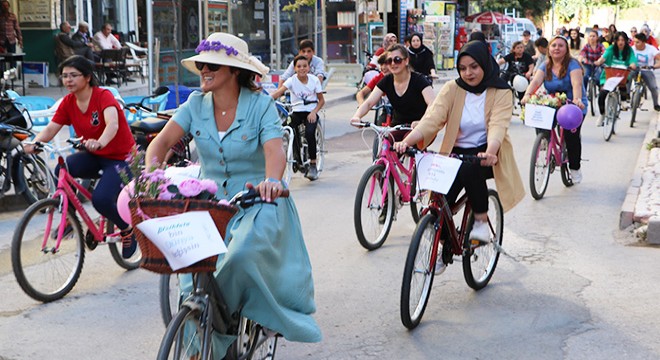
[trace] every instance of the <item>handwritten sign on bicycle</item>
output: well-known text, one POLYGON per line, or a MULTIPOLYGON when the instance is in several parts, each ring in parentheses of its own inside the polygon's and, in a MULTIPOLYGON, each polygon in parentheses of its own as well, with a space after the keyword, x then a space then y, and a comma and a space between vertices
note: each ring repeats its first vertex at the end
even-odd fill
POLYGON ((227 252, 227 248, 208 211, 192 211, 175 215, 150 219, 140 223, 136 226, 147 238, 153 242, 164 255, 173 271, 188 266, 211 256, 227 252))
POLYGON ((602 88, 607 91, 614 91, 618 85, 624 78, 625 77, 611 77, 606 79, 606 81, 602 88))
POLYGON ((525 118, 524 122, 526 126, 548 130, 552 129, 556 109, 551 107, 542 105, 534 104, 527 104, 525 107, 525 118))
POLYGON ((427 154, 416 154, 415 159, 418 178, 418 182, 420 189, 427 190, 431 190, 438 193, 447 194, 452 185, 462 163, 461 160, 437 154, 427 154))

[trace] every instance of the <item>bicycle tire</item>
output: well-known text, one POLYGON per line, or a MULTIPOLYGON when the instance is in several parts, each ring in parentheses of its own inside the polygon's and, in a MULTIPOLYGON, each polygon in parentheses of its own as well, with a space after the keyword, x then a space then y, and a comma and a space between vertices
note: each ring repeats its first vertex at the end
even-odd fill
POLYGON ((386 239, 394 219, 394 209, 395 205, 394 190, 392 181, 388 181, 387 198, 385 203, 386 209, 385 214, 382 214, 383 209, 380 205, 382 201, 382 187, 386 176, 385 171, 385 166, 381 164, 375 164, 367 169, 360 180, 356 194, 354 206, 354 225, 359 243, 367 250, 374 250, 382 246, 386 239), (373 183, 373 191, 372 191, 366 187, 373 183), (384 215, 383 224, 380 223, 380 217, 384 215))
POLYGON ((413 329, 420 323, 429 299, 435 274, 435 259, 433 252, 434 243, 436 242, 436 233, 441 230, 436 229, 437 216, 429 212, 421 218, 412 236, 405 263, 401 290, 400 309, 401 320, 404 326, 409 329, 413 329))
POLYGON ((616 95, 610 92, 606 99, 606 115, 604 118, 603 132, 603 136, 605 141, 609 141, 614 132, 614 126, 616 119, 617 107, 618 107, 616 95))
POLYGON ((640 106, 642 93, 641 95, 641 89, 636 87, 635 92, 634 90, 632 94, 631 107, 631 113, 630 128, 634 127, 637 112, 640 106))
MULTIPOLYGON (((142 258, 141 248, 138 245, 135 252, 130 258, 124 258, 122 255, 122 246, 123 246, 121 241, 107 243, 111 255, 114 261, 122 268, 129 271, 134 270, 139 268, 142 258)), ((113 223, 107 220, 106 225, 106 234, 110 234, 116 231, 113 223)))
POLYGON ((293 168, 293 164, 295 161, 293 157, 293 145, 290 141, 290 132, 285 130, 283 137, 283 146, 286 156, 286 164, 285 171, 283 175, 283 181, 288 185, 290 182, 294 172, 293 168))
POLYGON ((180 304, 183 298, 179 289, 179 279, 177 274, 161 274, 159 280, 159 301, 162 321, 163 321, 166 327, 169 324, 173 317, 178 312, 180 304))
POLYGON ((85 249, 82 228, 74 212, 70 209, 66 216, 66 220, 71 226, 71 231, 65 233, 62 239, 59 250, 55 253, 42 251, 42 242, 45 237, 48 242, 47 246, 54 246, 56 241, 51 234, 56 233, 61 225, 60 200, 56 198, 48 198, 36 202, 29 207, 19 221, 12 239, 11 256, 13 272, 19 285, 27 295, 34 299, 45 303, 60 299, 72 290, 79 278, 84 262, 85 249), (50 234, 45 234, 45 223, 52 216, 50 234), (43 275, 43 279, 38 278, 43 275))
POLYGON ((274 360, 278 340, 278 336, 268 336, 264 328, 255 322, 246 318, 242 317, 239 322, 237 339, 232 343, 225 356, 224 360, 246 360, 250 359, 261 360, 274 360))
POLYGON ((597 91, 596 84, 594 79, 590 79, 588 85, 588 97, 591 114, 593 116, 595 116, 595 110, 594 103, 598 93, 597 91))
POLYGON ((199 354, 199 359, 211 359, 212 351, 212 342, 210 336, 210 331, 212 327, 211 322, 201 307, 196 307, 192 308, 185 303, 174 317, 167 327, 165 334, 161 342, 157 357, 158 360, 179 359, 189 359, 193 358, 197 359, 199 354))
POLYGON ((563 183, 565 187, 570 187, 574 185, 570 174, 570 170, 568 167, 568 163, 564 161, 567 160, 568 155, 567 153, 568 151, 564 143, 562 147, 562 151, 561 172, 560 170, 561 174, 562 183, 563 183))
POLYGON ((536 138, 532 150, 530 164, 530 173, 529 182, 531 195, 536 200, 543 198, 548 186, 552 163, 552 154, 550 157, 550 162, 547 161, 548 158, 547 153, 551 150, 549 146, 549 139, 547 133, 541 131, 536 138))
POLYGON ((317 148, 316 155, 316 165, 318 172, 322 172, 324 165, 324 135, 323 126, 321 122, 320 118, 318 119, 316 128, 315 132, 316 146, 317 144, 316 150, 317 148))
POLYGON ((55 180, 53 175, 43 159, 33 154, 29 154, 21 153, 19 160, 15 163, 16 167, 12 172, 15 188, 20 188, 24 189, 22 194, 25 199, 30 205, 39 200, 46 198, 55 191, 55 180))
MULTIPOLYGON (((489 208, 488 213, 489 224, 491 227, 491 239, 489 244, 474 247, 466 235, 464 242, 463 270, 465 280, 468 286, 475 290, 479 290, 485 287, 491 279, 495 271, 500 254, 499 248, 501 248, 503 237, 503 220, 504 215, 502 206, 497 192, 489 188, 488 193, 489 208)), ((468 223, 466 234, 469 234, 474 223, 474 217, 470 216, 471 221, 468 223)))
MULTIPOLYGON (((411 196, 410 206, 411 214, 415 223, 418 223, 426 208, 428 207, 430 198, 429 197, 431 192, 427 190, 422 190, 418 191, 417 186, 417 172, 416 167, 414 167, 411 182, 411 191, 410 198, 411 196)), ((415 160, 411 158, 411 162, 415 160)))

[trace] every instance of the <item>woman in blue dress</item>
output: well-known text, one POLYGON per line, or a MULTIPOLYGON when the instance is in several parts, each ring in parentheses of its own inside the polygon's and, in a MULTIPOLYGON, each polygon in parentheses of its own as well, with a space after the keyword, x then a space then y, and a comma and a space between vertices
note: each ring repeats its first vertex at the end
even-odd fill
MULTIPOLYGON (((549 42, 547 61, 541 65, 535 73, 528 87, 522 100, 523 104, 527 103, 531 95, 543 84, 548 94, 561 93, 566 93, 567 98, 580 108, 583 114, 583 120, 588 110, 585 105, 588 101, 583 81, 583 71, 578 61, 570 56, 568 40, 560 36, 556 36, 549 42)), ((581 156, 582 150, 580 133, 581 125, 573 131, 565 131, 564 134, 568 155, 571 178, 574 184, 580 183, 582 179, 581 164, 581 156)))
MULTIPOLYGON (((247 183, 251 183, 261 192, 261 197, 278 205, 260 204, 238 211, 229 224, 225 240, 228 244, 228 252, 219 258, 216 278, 230 311, 253 320, 290 341, 317 342, 321 340, 321 332, 311 315, 315 311, 314 292, 310 261, 306 249, 296 208, 291 198, 280 198, 281 191, 286 185, 281 182, 286 160, 283 149, 281 124, 272 98, 259 92, 254 82, 256 74, 265 75, 269 69, 249 54, 247 44, 242 40, 227 33, 213 33, 197 47, 195 56, 182 60, 182 66, 200 76, 202 92, 194 92, 150 145, 145 159, 161 161, 167 150, 188 132, 194 137, 201 164, 201 177, 213 179, 218 185, 217 197, 227 199, 244 189, 247 183)), ((224 350, 221 354, 214 353, 214 358, 223 358, 224 350)), ((227 342, 221 342, 226 349, 227 342)))

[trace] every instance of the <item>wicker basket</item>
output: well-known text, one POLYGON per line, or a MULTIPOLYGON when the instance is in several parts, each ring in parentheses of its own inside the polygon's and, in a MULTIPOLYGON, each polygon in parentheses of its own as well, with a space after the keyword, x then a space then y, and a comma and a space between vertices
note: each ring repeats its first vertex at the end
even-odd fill
POLYGON ((205 200, 196 200, 192 199, 176 200, 136 199, 132 199, 129 204, 135 236, 142 253, 141 267, 150 271, 163 274, 180 273, 205 272, 216 270, 217 255, 207 258, 187 267, 173 271, 163 254, 144 234, 137 229, 136 225, 145 220, 141 214, 139 214, 138 209, 149 218, 154 218, 173 215, 183 213, 189 211, 209 211, 212 218, 221 236, 225 237, 227 224, 236 212, 234 208, 228 206, 220 205, 216 202, 205 200))

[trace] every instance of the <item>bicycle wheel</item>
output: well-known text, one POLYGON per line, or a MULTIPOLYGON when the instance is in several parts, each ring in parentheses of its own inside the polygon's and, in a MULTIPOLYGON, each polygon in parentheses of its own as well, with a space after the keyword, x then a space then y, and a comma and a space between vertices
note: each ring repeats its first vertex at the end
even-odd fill
POLYGON ((354 224, 358 240, 365 249, 372 250, 379 248, 384 243, 390 230, 394 217, 394 189, 391 180, 387 182, 387 198, 383 200, 383 187, 386 177, 385 170, 385 166, 380 164, 369 167, 362 177, 359 183, 356 195, 354 207, 354 224))
POLYGON ((171 321, 173 316, 178 312, 180 303, 183 297, 179 288, 179 277, 175 274, 161 274, 159 282, 159 293, 161 316, 166 327, 171 321))
POLYGON ((324 164, 324 135, 323 126, 319 118, 317 125, 315 135, 317 148, 316 155, 316 164, 318 172, 322 172, 324 164))
POLYGON ((255 322, 246 318, 242 317, 239 322, 237 339, 228 350, 224 360, 254 359, 263 360, 270 360, 274 359, 278 339, 277 336, 269 336, 264 328, 255 322))
MULTIPOLYGON (((468 238, 468 236, 465 237, 464 247, 465 251, 462 260, 464 277, 467 285, 475 290, 479 290, 485 287, 493 276, 500 254, 499 248, 501 247, 503 239, 503 209, 496 190, 489 189, 488 194, 488 220, 491 232, 490 237, 490 243, 481 246, 478 241, 474 245, 468 238)), ((471 215, 471 220, 468 225, 466 234, 469 234, 474 223, 474 219, 471 215)))
POLYGON ((70 210, 66 215, 64 224, 62 221, 60 199, 50 198, 36 202, 27 209, 17 225, 12 241, 11 256, 14 274, 21 288, 33 299, 44 302, 50 302, 61 298, 71 291, 80 276, 84 261, 84 243, 81 225, 74 212, 70 210), (57 233, 60 226, 65 227, 63 235, 59 248, 55 251, 57 233), (50 230, 46 232, 47 222, 51 222, 50 230))
POLYGON ((544 132, 540 132, 537 136, 533 146, 530 164, 530 191, 533 198, 537 200, 541 199, 543 197, 548 185, 552 162, 547 160, 552 157, 552 155, 548 156, 548 152, 550 152, 548 135, 544 132))
POLYGON ((409 329, 415 328, 420 322, 426 307, 430 294, 434 277, 435 258, 433 252, 434 243, 436 240, 436 233, 441 230, 436 229, 437 217, 433 214, 429 213, 421 218, 412 236, 405 264, 402 285, 400 307, 400 313, 402 322, 405 327, 409 329))
POLYGON ((290 182, 294 171, 293 168, 294 159, 293 156, 293 147, 291 141, 291 135, 288 130, 285 130, 283 137, 283 146, 286 156, 286 164, 285 171, 283 177, 283 181, 288 185, 290 182))
POLYGON ((590 79, 588 83, 588 87, 587 89, 588 93, 588 97, 591 114, 593 116, 595 116, 595 110, 594 103, 597 98, 598 94, 596 87, 596 84, 594 79, 590 79))
POLYGON ((562 152, 561 173, 561 177, 562 181, 565 186, 566 187, 570 187, 574 185, 574 184, 570 175, 570 170, 568 167, 568 163, 564 161, 568 158, 567 151, 565 144, 562 148, 562 152))
MULTIPOLYGON (((415 223, 418 223, 421 216, 425 208, 429 206, 431 191, 425 190, 421 190, 417 189, 416 178, 417 180, 417 172, 415 167, 412 175, 411 184, 411 199, 410 206, 411 214, 415 223)), ((411 158, 411 162, 415 160, 411 158)))
POLYGON ((21 188, 25 190, 21 193, 29 204, 45 198, 55 191, 55 180, 53 175, 43 159, 33 154, 29 154, 21 153, 20 160, 16 164, 17 168, 12 172, 14 176, 13 180, 16 188, 21 188))
POLYGON ((634 127, 634 124, 636 119, 636 115, 640 105, 641 101, 642 94, 641 91, 642 89, 636 85, 634 91, 632 92, 631 107, 631 114, 630 127, 634 127))
MULTIPOLYGON (((107 243, 112 257, 115 262, 121 267, 127 270, 134 270, 139 268, 142 257, 141 249, 138 245, 135 252, 130 258, 124 258, 122 255, 122 243, 120 239, 113 239, 112 242, 107 243)), ((112 223, 109 220, 106 224, 106 234, 110 234, 118 231, 112 223)), ((108 241, 108 238, 105 239, 108 241)))
POLYGON ((211 327, 211 323, 201 307, 192 308, 184 304, 169 324, 160 346, 157 358, 158 360, 179 359, 211 359, 212 349, 212 342, 210 337, 211 327))
POLYGON ((604 118, 603 132, 603 136, 605 141, 610 141, 611 137, 614 132, 614 126, 617 115, 618 109, 619 104, 616 95, 610 92, 606 99, 606 109, 605 107, 606 114, 604 118))

